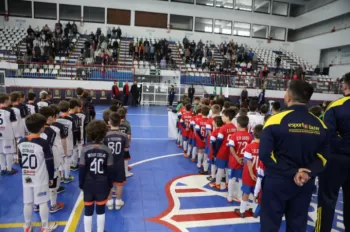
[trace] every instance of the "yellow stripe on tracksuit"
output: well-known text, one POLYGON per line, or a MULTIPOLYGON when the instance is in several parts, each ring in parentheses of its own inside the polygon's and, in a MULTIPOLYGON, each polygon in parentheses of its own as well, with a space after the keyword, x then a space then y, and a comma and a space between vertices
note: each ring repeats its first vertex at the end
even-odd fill
POLYGON ((322 211, 322 207, 318 207, 317 212, 317 218, 314 232, 320 232, 321 225, 322 211))

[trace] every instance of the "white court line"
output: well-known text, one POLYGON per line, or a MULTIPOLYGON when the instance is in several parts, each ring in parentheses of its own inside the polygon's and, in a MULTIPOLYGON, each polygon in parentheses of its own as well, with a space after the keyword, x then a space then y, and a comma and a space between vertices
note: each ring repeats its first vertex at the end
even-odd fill
MULTIPOLYGON (((70 226, 71 225, 78 207, 80 203, 83 199, 83 192, 81 191, 79 195, 72 211, 70 215, 64 230, 64 232, 70 232, 68 230, 70 226)), ((143 160, 139 161, 129 165, 130 166, 132 167, 138 165, 152 161, 164 158, 172 157, 177 156, 181 156, 184 154, 182 153, 176 153, 178 154, 173 154, 156 157, 143 160)), ((81 219, 80 217, 79 220, 81 219)), ((81 215, 80 216, 81 218, 81 215)))
POLYGON ((134 127, 141 128, 166 128, 169 126, 152 126, 154 125, 146 126, 136 126, 132 125, 132 128, 136 128, 134 127))
MULTIPOLYGON (((165 114, 131 114, 127 113, 127 116, 157 116, 166 117, 169 115, 165 114)), ((97 111, 96 114, 103 114, 104 111, 97 111)))
POLYGON ((148 141, 156 140, 154 141, 161 140, 174 140, 176 139, 164 138, 131 138, 131 140, 150 140, 148 141))

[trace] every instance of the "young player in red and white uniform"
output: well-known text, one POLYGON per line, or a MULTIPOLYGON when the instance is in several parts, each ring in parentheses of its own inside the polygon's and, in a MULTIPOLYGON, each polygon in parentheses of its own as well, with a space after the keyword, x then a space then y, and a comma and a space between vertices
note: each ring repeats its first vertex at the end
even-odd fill
POLYGON ((209 107, 207 106, 202 106, 201 110, 202 116, 202 117, 198 119, 195 126, 196 134, 196 146, 198 150, 198 155, 197 166, 201 174, 208 174, 208 154, 205 154, 206 138, 206 125, 208 121, 209 107), (203 165, 203 169, 202 171, 202 167, 203 165))
MULTIPOLYGON (((217 167, 216 169, 214 153, 217 138, 220 129, 224 124, 222 120, 221 116, 215 116, 213 119, 213 130, 210 134, 210 145, 211 145, 209 153, 209 162, 211 165, 211 174, 207 179, 212 182, 216 181, 215 180, 216 174, 217 167)), ((220 110, 220 107, 219 108, 220 110)))
MULTIPOLYGON (((206 126, 207 140, 206 149, 205 153, 208 154, 212 153, 211 135, 213 130, 214 130, 214 118, 220 115, 220 106, 216 104, 211 107, 211 117, 210 117, 206 126)), ((212 159, 209 159, 209 163, 211 166, 211 176, 207 177, 208 180, 212 181, 213 178, 214 180, 216 173, 216 168, 215 164, 212 159)))
POLYGON ((15 152, 16 154, 15 138, 18 137, 16 126, 18 122, 17 123, 17 118, 15 112, 9 107, 10 101, 10 96, 6 93, 0 93, 0 157, 1 175, 6 175, 12 175, 18 171, 12 168, 14 156, 15 152))
MULTIPOLYGON (((213 152, 214 157, 216 157, 215 163, 217 167, 216 179, 215 183, 210 184, 210 187, 214 187, 218 189, 220 189, 221 180, 225 175, 225 170, 227 171, 229 155, 230 155, 230 150, 228 146, 227 145, 229 141, 232 134, 237 130, 235 126, 233 125, 232 120, 235 116, 235 112, 234 109, 229 108, 231 109, 227 109, 222 112, 222 120, 225 124, 220 129, 217 138, 217 140, 214 153, 213 152)), ((227 181, 228 177, 227 179, 226 177, 226 183, 227 181)))
POLYGON ((195 126, 197 122, 201 117, 202 119, 202 115, 201 111, 202 107, 203 106, 199 105, 196 108, 196 115, 193 116, 191 120, 190 124, 192 131, 191 135, 190 136, 192 152, 192 156, 191 160, 192 162, 196 162, 196 158, 198 153, 198 151, 196 143, 196 137, 195 126))
POLYGON ((183 141, 182 140, 182 129, 183 129, 181 124, 180 121, 181 118, 183 113, 186 111, 186 107, 185 106, 189 103, 187 99, 184 99, 182 105, 182 107, 178 110, 177 114, 178 118, 177 127, 178 125, 178 148, 182 148, 183 141))
POLYGON ((257 172, 259 161, 259 152, 260 140, 260 136, 263 126, 259 124, 255 126, 254 133, 254 138, 253 142, 247 145, 244 152, 244 162, 245 162, 243 170, 242 181, 242 190, 243 194, 240 206, 240 209, 236 209, 235 212, 243 218, 245 217, 245 212, 248 205, 249 195, 254 193, 257 177, 257 172))
POLYGON ((264 178, 265 172, 265 168, 263 162, 259 160, 258 164, 257 173, 257 179, 254 191, 254 202, 257 203, 257 206, 255 210, 254 211, 254 217, 259 217, 260 215, 260 209, 261 197, 262 179, 264 178))
POLYGON ((229 181, 228 186, 228 196, 227 198, 228 202, 232 202, 232 200, 239 201, 241 196, 242 178, 243 167, 244 153, 246 146, 251 143, 253 139, 251 135, 246 130, 249 123, 249 118, 246 116, 239 116, 237 119, 237 132, 231 135, 228 146, 230 147, 229 167, 228 174, 229 181))
POLYGON ((183 145, 184 155, 187 159, 189 156, 187 152, 188 147, 188 143, 190 134, 190 123, 193 116, 192 108, 191 104, 188 104, 185 106, 186 110, 182 115, 180 121, 182 128, 183 145))

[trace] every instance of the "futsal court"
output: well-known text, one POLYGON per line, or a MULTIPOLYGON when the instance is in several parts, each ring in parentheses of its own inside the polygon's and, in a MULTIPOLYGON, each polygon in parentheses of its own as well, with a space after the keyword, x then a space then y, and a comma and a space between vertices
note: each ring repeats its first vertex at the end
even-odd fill
MULTIPOLYGON (((130 162, 134 176, 127 179, 123 194, 125 205, 120 211, 110 211, 106 209, 106 224, 105 228, 106 232, 123 231, 134 232, 132 231, 154 232, 177 231, 203 232, 210 231, 237 231, 254 232, 259 231, 259 219, 253 218, 249 213, 247 218, 242 219, 234 213, 234 209, 239 207, 239 203, 228 203, 226 199, 226 192, 213 190, 208 187, 209 182, 205 176, 198 175, 196 165, 184 157, 182 151, 176 147, 175 140, 168 140, 168 112, 166 107, 151 107, 143 106, 138 108, 129 108, 127 118, 130 122, 132 127, 132 139, 130 153, 132 158, 130 162)), ((13 176, 0 176, 0 198, 2 202, 0 209, 0 231, 7 232, 23 231, 22 227, 24 222, 23 211, 21 174, 17 174, 13 176)), ((83 218, 84 212, 82 198, 78 184, 78 172, 72 172, 75 178, 71 184, 64 184, 66 191, 58 196, 58 202, 63 202, 66 207, 62 210, 50 215, 50 221, 56 221, 61 226, 55 231, 84 231, 83 218)), ((333 227, 334 231, 344 231, 342 205, 342 197, 340 193, 333 227)), ((309 211, 308 231, 312 231, 315 223, 317 207, 316 195, 314 195, 309 211)), ((102 119, 102 113, 108 106, 97 106, 97 119, 102 119)), ((39 213, 34 213, 32 222, 40 222, 39 213)), ((40 223, 35 223, 34 231, 40 231, 40 223)), ((280 231, 285 231, 284 223, 280 231)), ((96 228, 96 223, 94 218, 94 228, 96 228)), ((17 164, 16 169, 20 169, 17 164)))

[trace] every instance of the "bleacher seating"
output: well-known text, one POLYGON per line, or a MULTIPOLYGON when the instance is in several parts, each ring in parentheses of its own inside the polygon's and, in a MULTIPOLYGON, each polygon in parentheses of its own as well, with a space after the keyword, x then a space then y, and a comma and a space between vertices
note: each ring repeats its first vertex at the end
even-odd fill
POLYGON ((13 52, 13 49, 17 47, 22 41, 25 38, 26 34, 25 29, 16 27, 8 27, 0 31, 0 60, 13 61, 11 62, 16 61, 17 58, 15 52, 13 52))

